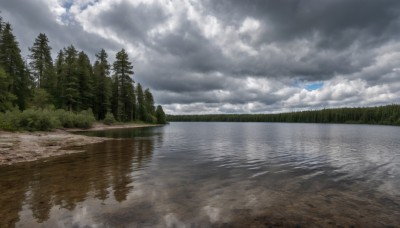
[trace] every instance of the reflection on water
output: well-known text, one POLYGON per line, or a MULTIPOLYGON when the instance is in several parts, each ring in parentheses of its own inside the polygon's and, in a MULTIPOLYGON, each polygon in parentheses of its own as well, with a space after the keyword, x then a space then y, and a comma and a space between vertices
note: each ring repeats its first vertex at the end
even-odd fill
POLYGON ((400 127, 343 125, 254 123, 173 123, 167 127, 142 129, 83 133, 92 135, 123 138, 85 147, 86 152, 29 164, 0 168, 0 221, 3 226, 44 227, 193 227, 225 226, 232 227, 307 226, 346 226, 375 227, 400 226, 400 127))
MULTIPOLYGON (((135 178, 141 176, 140 172, 151 159, 154 143, 154 139, 143 139, 139 140, 125 140, 107 141, 103 143, 87 146, 87 153, 75 154, 49 160, 45 163, 37 162, 31 164, 0 168, 1 175, 0 186, 0 220, 2 225, 13 227, 20 220, 20 225, 30 227, 36 223, 43 223, 49 227, 71 225, 76 216, 85 216, 80 213, 91 213, 86 206, 80 203, 89 200, 97 199, 102 202, 109 202, 115 205, 126 200, 128 194, 133 191, 135 178), (57 224, 53 223, 58 220, 57 224)), ((92 205, 101 206, 96 203, 92 205)))

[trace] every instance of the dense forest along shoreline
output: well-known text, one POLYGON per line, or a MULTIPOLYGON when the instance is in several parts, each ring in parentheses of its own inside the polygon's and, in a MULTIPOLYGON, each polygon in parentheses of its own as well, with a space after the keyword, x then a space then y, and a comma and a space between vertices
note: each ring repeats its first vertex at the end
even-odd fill
POLYGON ((0 166, 34 161, 51 157, 81 152, 85 152, 77 147, 90 144, 104 142, 102 141, 111 140, 110 138, 100 137, 93 137, 75 134, 71 132, 86 131, 94 131, 114 129, 136 128, 160 126, 161 125, 149 124, 129 124, 113 125, 95 124, 91 129, 67 129, 69 130, 60 129, 50 132, 12 132, 0 131, 0 166))

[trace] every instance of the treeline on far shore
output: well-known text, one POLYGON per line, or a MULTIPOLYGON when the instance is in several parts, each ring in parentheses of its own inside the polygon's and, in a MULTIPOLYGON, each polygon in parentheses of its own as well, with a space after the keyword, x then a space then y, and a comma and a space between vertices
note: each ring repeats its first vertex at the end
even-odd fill
POLYGON ((396 104, 376 107, 341 108, 336 108, 317 110, 303 111, 272 114, 221 114, 199 115, 167 115, 167 121, 174 122, 279 122, 302 123, 338 123, 361 124, 371 124, 394 125, 400 125, 400 105, 396 104))

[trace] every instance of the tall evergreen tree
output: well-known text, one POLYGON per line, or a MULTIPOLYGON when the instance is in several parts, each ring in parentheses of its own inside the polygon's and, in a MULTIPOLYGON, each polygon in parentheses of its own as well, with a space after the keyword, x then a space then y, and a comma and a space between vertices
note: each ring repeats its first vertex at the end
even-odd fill
POLYGON ((136 89, 137 97, 137 118, 142 121, 146 121, 147 114, 146 110, 145 101, 144 95, 142 87, 140 83, 139 82, 136 89))
POLYGON ((82 50, 78 55, 77 64, 77 70, 78 86, 79 90, 78 105, 78 110, 86 110, 93 107, 93 73, 89 58, 82 50))
POLYGON ((78 53, 74 46, 72 45, 64 49, 65 57, 65 62, 63 66, 63 73, 62 75, 65 89, 64 94, 64 106, 70 111, 78 109, 79 95, 79 85, 77 61, 77 57, 78 53))
POLYGON ((49 92, 53 92, 56 83, 55 78, 55 74, 53 65, 53 61, 51 55, 51 48, 49 45, 49 41, 46 35, 42 33, 40 33, 34 42, 33 46, 29 49, 30 53, 29 57, 31 61, 29 65, 34 77, 36 86, 38 88, 43 88, 49 92))
POLYGON ((97 119, 104 119, 106 114, 110 110, 111 106, 110 102, 111 96, 111 80, 109 76, 110 72, 110 66, 107 60, 108 56, 105 50, 103 48, 96 56, 96 61, 94 65, 95 96, 94 103, 94 111, 96 115, 97 119))
POLYGON ((64 50, 60 50, 57 55, 57 57, 55 63, 56 83, 56 89, 54 94, 55 102, 56 107, 61 108, 63 107, 64 101, 65 87, 64 89, 65 79, 65 66, 64 68, 65 62, 65 55, 63 51, 64 50))
POLYGON ((29 87, 31 83, 30 81, 29 72, 26 68, 21 56, 19 47, 15 37, 12 32, 12 28, 10 24, 6 23, 2 29, 0 41, 0 66, 2 66, 6 74, 9 77, 10 81, 7 91, 13 93, 18 98, 14 101, 14 105, 18 105, 18 107, 22 110, 26 108, 27 101, 29 97, 29 87))
MULTIPOLYGON (((16 98, 10 91, 10 85, 12 81, 11 77, 5 72, 1 65, 0 66, 0 111, 3 112, 12 109, 13 105, 13 101, 17 99, 16 98)), ((0 15, 0 43, 2 43, 2 33, 4 25, 2 17, 0 15)), ((1 52, 0 55, 1 57, 1 52)))
POLYGON ((155 112, 154 99, 152 94, 148 88, 144 91, 144 103, 146 110, 146 114, 147 114, 145 118, 146 122, 156 122, 155 116, 155 112))
POLYGON ((155 112, 156 117, 158 125, 159 124, 166 124, 166 116, 161 105, 158 105, 155 112))
POLYGON ((132 116, 131 112, 133 112, 132 108, 133 108, 132 104, 133 100, 132 94, 134 81, 131 77, 132 73, 134 75, 132 63, 129 60, 128 53, 123 49, 116 54, 116 59, 113 65, 114 74, 113 97, 113 106, 112 104, 114 116, 119 120, 124 121, 131 120, 131 115, 132 116))
POLYGON ((16 98, 12 93, 8 91, 9 83, 10 83, 10 79, 1 66, 0 67, 0 112, 3 112, 12 109, 13 105, 13 101, 17 99, 16 98))

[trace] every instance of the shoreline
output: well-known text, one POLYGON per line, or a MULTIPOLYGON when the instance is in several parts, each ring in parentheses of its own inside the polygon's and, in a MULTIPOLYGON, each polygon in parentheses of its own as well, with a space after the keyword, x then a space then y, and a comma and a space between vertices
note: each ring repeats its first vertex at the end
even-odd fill
POLYGON ((70 149, 72 148, 96 143, 100 143, 109 140, 116 140, 112 138, 95 137, 73 134, 74 132, 85 131, 96 131, 118 129, 153 127, 163 126, 162 125, 148 124, 132 124, 110 125, 95 123, 92 128, 86 129, 58 129, 54 131, 46 132, 14 132, 0 131, 0 167, 5 166, 14 165, 20 163, 30 162, 52 157, 76 153, 84 152, 84 150, 76 149, 70 149))

